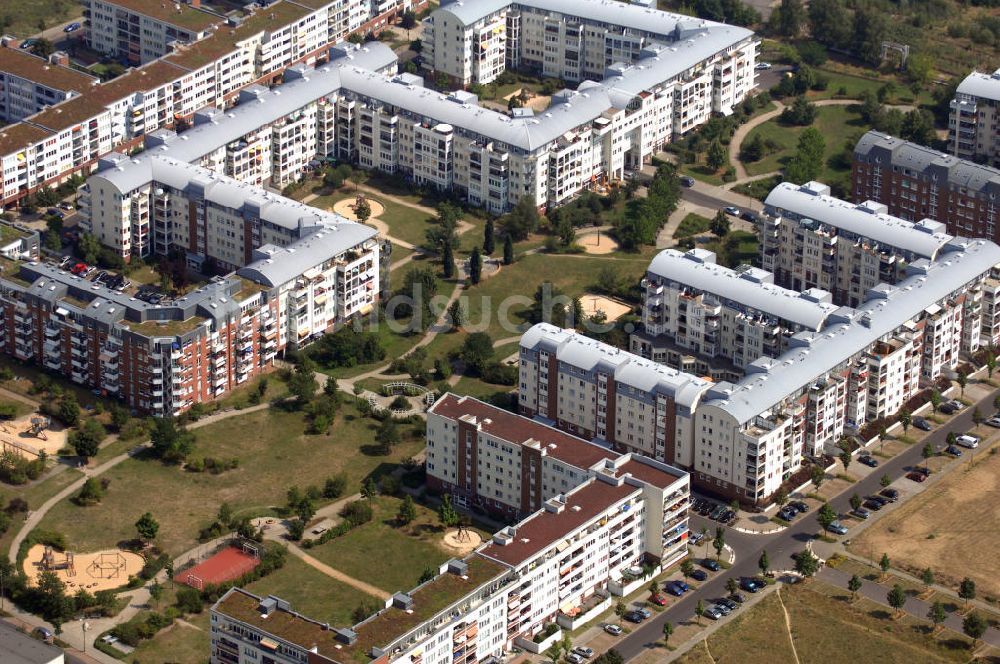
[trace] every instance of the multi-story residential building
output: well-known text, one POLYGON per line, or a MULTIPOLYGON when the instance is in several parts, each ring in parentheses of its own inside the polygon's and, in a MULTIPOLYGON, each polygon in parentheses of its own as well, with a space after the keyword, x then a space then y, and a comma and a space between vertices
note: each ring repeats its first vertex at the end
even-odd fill
POLYGON ((548 324, 537 324, 522 336, 520 348, 519 409, 525 416, 536 417, 582 437, 595 440, 616 450, 631 451, 658 459, 675 461, 678 457, 677 444, 690 438, 693 413, 711 382, 668 367, 589 338, 548 324))
POLYGON ((531 638, 552 622, 571 630, 607 611, 613 595, 624 595, 647 581, 634 579, 641 562, 668 566, 686 554, 688 489, 687 474, 649 460, 627 456, 608 461, 572 489, 543 502, 543 507, 526 519, 495 534, 492 540, 464 559, 445 562, 434 578, 408 592, 396 592, 375 615, 353 626, 329 626, 294 612, 288 603, 276 597, 260 598, 241 589, 230 589, 211 609, 212 664, 246 664, 259 661, 333 663, 347 664, 354 661, 407 662, 414 664, 470 664, 503 656, 516 648, 538 649, 531 638))
POLYGON ((855 307, 865 300, 867 291, 881 283, 895 284, 906 275, 907 265, 919 259, 935 261, 952 239, 942 223, 926 218, 914 223, 889 215, 885 205, 870 200, 856 205, 831 196, 829 187, 820 183, 812 182, 800 186, 784 182, 774 188, 765 200, 764 213, 759 221, 762 267, 774 274, 776 284, 795 290, 817 288, 832 293, 834 303, 855 307))
POLYGON ((630 344, 632 352, 674 367, 686 369, 685 353, 726 361, 732 368, 728 373, 741 372, 743 367, 760 357, 776 357, 787 350, 790 337, 801 331, 819 331, 835 310, 830 293, 814 288, 800 292, 774 285, 773 275, 765 270, 745 265, 735 270, 718 265, 714 252, 696 248, 686 252, 669 249, 661 252, 653 259, 643 280, 644 298, 642 313, 643 329, 631 336, 630 344))
POLYGON ((224 17, 200 6, 200 0, 189 0, 185 3, 150 0, 83 0, 87 45, 95 51, 106 54, 133 65, 145 64, 168 54, 175 43, 192 43, 207 36, 211 28, 225 21, 224 17))
POLYGON ((997 106, 1000 99, 1000 69, 990 74, 972 71, 957 87, 954 99, 950 102, 949 129, 949 153, 957 157, 1000 166, 1000 134, 997 127, 997 106))
POLYGON ((854 150, 852 170, 852 194, 855 200, 873 200, 885 205, 888 213, 912 221, 929 218, 945 223, 949 233, 998 240, 998 208, 997 197, 1000 193, 1000 170, 935 151, 929 148, 878 132, 870 131, 859 140, 854 150))
POLYGON ((85 93, 99 83, 98 79, 68 66, 68 57, 63 53, 54 53, 46 60, 16 48, 16 41, 5 38, 0 41, 0 121, 8 123, 17 122, 46 108, 80 94, 85 93))

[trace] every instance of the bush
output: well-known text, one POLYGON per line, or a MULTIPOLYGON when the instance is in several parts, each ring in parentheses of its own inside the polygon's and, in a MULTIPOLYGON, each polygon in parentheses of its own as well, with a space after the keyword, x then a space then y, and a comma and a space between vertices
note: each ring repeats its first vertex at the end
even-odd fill
POLYGON ((373 517, 373 511, 371 506, 366 500, 358 500, 348 503, 342 510, 341 515, 352 527, 356 527, 370 521, 373 517))
POLYGON ((179 610, 185 613, 201 613, 203 610, 203 604, 201 596, 198 590, 190 587, 183 587, 177 589, 176 598, 176 605, 179 610))

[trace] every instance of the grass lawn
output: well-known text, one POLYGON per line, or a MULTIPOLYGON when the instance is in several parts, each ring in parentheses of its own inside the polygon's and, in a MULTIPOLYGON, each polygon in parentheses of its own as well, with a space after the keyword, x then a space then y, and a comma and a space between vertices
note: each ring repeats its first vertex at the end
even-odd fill
POLYGON ((689 213, 681 221, 673 235, 674 238, 683 238, 702 233, 708 231, 711 223, 710 219, 696 213, 689 213))
MULTIPOLYGON (((20 497, 27 501, 29 510, 36 510, 46 501, 63 489, 79 479, 83 475, 77 470, 71 468, 50 476, 26 488, 0 484, 0 500, 5 506, 11 498, 20 497)), ((10 528, 0 536, 0 551, 5 557, 11 542, 23 523, 20 517, 15 517, 12 522, 10 528)))
POLYGON ((213 520, 220 504, 227 501, 237 515, 267 513, 272 507, 283 505, 286 491, 290 486, 322 485, 326 478, 342 472, 349 478, 348 494, 357 491, 366 476, 391 471, 399 460, 419 452, 424 440, 407 439, 388 457, 366 456, 360 450, 374 441, 375 421, 360 417, 352 403, 343 405, 330 435, 306 436, 301 415, 272 409, 225 420, 197 430, 196 455, 239 459, 239 467, 219 475, 190 472, 152 460, 129 459, 103 475, 112 482, 101 505, 83 508, 66 500, 53 508, 41 525, 64 533, 75 550, 89 551, 112 546, 135 535, 134 522, 149 508, 160 523, 159 545, 173 556, 195 547, 198 531, 213 520), (138 496, 170 497, 167 505, 135 500, 138 496))
MULTIPOLYGON (((696 163, 686 163, 681 165, 679 170, 681 175, 686 175, 715 186, 721 186, 723 182, 721 174, 725 170, 726 166, 718 171, 713 171, 704 163, 705 153, 698 153, 696 163)), ((728 144, 722 147, 728 149, 728 144)))
MULTIPOLYGON (((869 128, 861 119, 859 114, 852 106, 828 106, 818 108, 818 115, 813 125, 825 138, 827 143, 825 152, 828 161, 818 180, 825 182, 844 177, 849 171, 849 164, 846 169, 832 166, 829 162, 829 158, 841 150, 844 142, 849 140, 855 134, 860 135, 869 128)), ((799 136, 806 127, 785 126, 779 123, 776 118, 753 129, 745 140, 750 140, 759 134, 766 141, 771 141, 780 148, 756 162, 744 163, 749 175, 757 175, 781 170, 785 161, 793 155, 797 146, 799 136)))
POLYGON ((414 588, 424 570, 438 565, 454 556, 439 545, 441 535, 436 513, 418 504, 416 521, 402 528, 396 526, 395 517, 401 501, 395 497, 382 496, 375 500, 373 520, 341 537, 309 550, 310 555, 351 576, 367 582, 388 592, 405 591, 414 588))
POLYGON ((78 19, 82 16, 83 6, 71 0, 41 0, 40 2, 11 4, 5 4, 2 15, 11 20, 11 24, 3 29, 4 33, 23 38, 31 36, 39 32, 40 28, 48 28, 74 19, 78 19))
POLYGON ((206 610, 200 614, 186 616, 183 620, 193 626, 177 623, 158 633, 154 639, 142 641, 133 653, 126 657, 128 661, 143 664, 151 664, 163 662, 175 662, 187 664, 208 663, 210 655, 210 613, 206 610))
POLYGON ((763 201, 774 187, 781 183, 783 179, 782 175, 777 175, 747 183, 738 185, 733 188, 733 191, 763 201))
POLYGON ((293 610, 313 619, 329 623, 334 626, 348 626, 354 623, 351 616, 354 609, 369 597, 356 589, 333 579, 312 567, 293 555, 289 554, 283 567, 269 575, 249 585, 245 589, 259 596, 275 595, 290 602, 293 610))
POLYGON ((444 388, 457 394, 462 395, 468 395, 483 400, 488 400, 493 396, 497 394, 507 393, 517 388, 514 386, 506 386, 487 383, 477 378, 463 376, 454 387, 448 387, 444 388))
MULTIPOLYGON (((425 212, 372 194, 370 200, 377 201, 384 206, 384 212, 377 218, 387 224, 392 236, 401 240, 417 245, 422 244, 425 238, 425 231, 430 226, 427 222, 428 216, 425 212)), ((335 203, 347 199, 354 200, 357 195, 351 187, 346 186, 333 194, 318 197, 308 204, 323 209, 332 210, 335 203)))
MULTIPOLYGON (((906 618, 895 621, 884 618, 887 612, 873 603, 861 602, 850 604, 846 593, 814 580, 807 584, 782 588, 781 595, 790 620, 791 631, 799 661, 829 664, 852 664, 856 662, 904 663, 913 662, 965 662, 969 656, 965 639, 948 632, 936 639, 926 634, 929 624, 906 618)), ((707 644, 701 644, 676 661, 685 664, 738 661, 744 664, 791 664, 795 661, 782 607, 776 595, 772 594, 707 638, 707 644)))

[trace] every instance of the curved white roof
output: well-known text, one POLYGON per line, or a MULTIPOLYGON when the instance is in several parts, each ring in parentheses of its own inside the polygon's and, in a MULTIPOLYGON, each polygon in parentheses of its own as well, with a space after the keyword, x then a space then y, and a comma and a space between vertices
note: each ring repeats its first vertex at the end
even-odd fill
POLYGON ((748 274, 716 264, 712 253, 694 251, 683 253, 672 248, 661 252, 654 257, 647 271, 650 275, 675 282, 701 292, 748 307, 811 330, 820 330, 829 315, 839 307, 831 303, 818 301, 824 291, 815 291, 805 294, 759 280, 761 273, 770 277, 770 273, 755 269, 748 274))
POLYGON ((996 70, 993 74, 989 74, 976 71, 971 72, 957 87, 956 94, 966 95, 993 100, 1000 100, 1000 70, 996 70))

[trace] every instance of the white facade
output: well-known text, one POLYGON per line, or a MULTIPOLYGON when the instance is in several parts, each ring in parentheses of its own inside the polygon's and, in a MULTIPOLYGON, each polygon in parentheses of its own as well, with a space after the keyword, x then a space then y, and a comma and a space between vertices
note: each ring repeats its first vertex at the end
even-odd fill
POLYGON ((982 161, 995 166, 1000 164, 1000 134, 997 130, 997 106, 1000 99, 1000 69, 990 74, 973 71, 957 87, 955 97, 950 104, 948 153, 964 159, 982 161))

